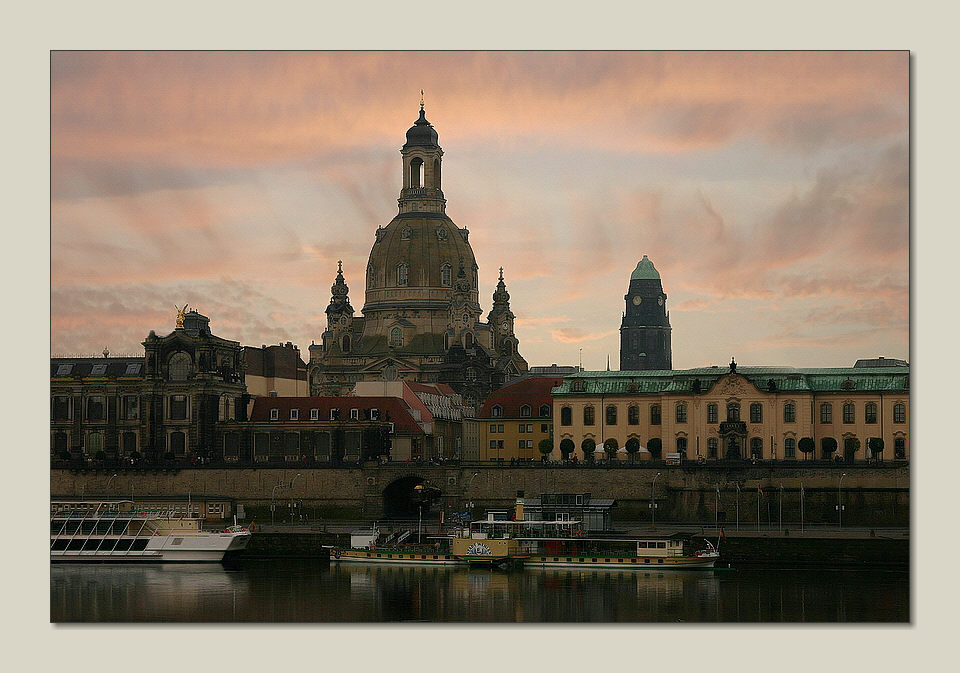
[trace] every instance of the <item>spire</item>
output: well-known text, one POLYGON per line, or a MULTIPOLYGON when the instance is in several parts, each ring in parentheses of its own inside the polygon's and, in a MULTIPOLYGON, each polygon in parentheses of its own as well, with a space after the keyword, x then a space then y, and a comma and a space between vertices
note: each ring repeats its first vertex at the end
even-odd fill
POLYGON ((349 289, 346 283, 342 270, 342 260, 338 260, 338 269, 334 284, 331 287, 331 300, 326 310, 327 314, 346 312, 352 314, 353 310, 350 304, 348 295, 349 289))
POLYGON ((506 288, 503 275, 503 267, 500 267, 499 272, 499 278, 496 290, 493 295, 494 308, 501 305, 508 309, 509 309, 509 304, 510 296, 506 288))

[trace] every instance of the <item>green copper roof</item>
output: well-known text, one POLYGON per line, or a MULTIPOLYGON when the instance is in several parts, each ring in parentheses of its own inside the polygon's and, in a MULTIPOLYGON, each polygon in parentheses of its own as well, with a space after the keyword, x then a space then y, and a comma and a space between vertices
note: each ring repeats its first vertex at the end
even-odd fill
MULTIPOLYGON (((736 371, 763 392, 770 392, 770 381, 777 392, 802 391, 820 392, 863 391, 877 392, 886 391, 906 392, 909 388, 909 367, 847 368, 808 368, 739 366, 736 371)), ((562 384, 553 390, 554 395, 575 394, 692 394, 698 387, 701 394, 707 393, 720 378, 730 373, 729 367, 702 367, 685 370, 609 371, 582 372, 565 377, 562 384), (576 391, 573 381, 582 380, 582 389, 576 391)))
POLYGON ((631 280, 638 280, 647 279, 660 280, 660 276, 653 264, 645 254, 638 264, 631 276, 631 280))

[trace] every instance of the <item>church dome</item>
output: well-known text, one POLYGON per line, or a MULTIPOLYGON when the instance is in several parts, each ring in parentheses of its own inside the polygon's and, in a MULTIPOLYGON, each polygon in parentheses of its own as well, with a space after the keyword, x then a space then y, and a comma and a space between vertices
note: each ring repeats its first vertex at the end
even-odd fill
POLYGON ((410 212, 398 214, 386 227, 377 230, 376 239, 369 256, 366 275, 366 291, 364 312, 374 308, 446 308, 453 294, 461 266, 463 270, 463 277, 470 285, 469 292, 470 302, 478 302, 476 260, 468 239, 468 231, 457 227, 444 213, 410 212))
POLYGON ((432 125, 425 117, 425 112, 421 106, 419 119, 415 123, 406 133, 406 142, 403 147, 406 148, 418 146, 438 147, 438 134, 432 125))
POLYGON ((648 258, 646 254, 638 263, 637 267, 631 275, 630 280, 660 280, 660 276, 653 264, 648 258))

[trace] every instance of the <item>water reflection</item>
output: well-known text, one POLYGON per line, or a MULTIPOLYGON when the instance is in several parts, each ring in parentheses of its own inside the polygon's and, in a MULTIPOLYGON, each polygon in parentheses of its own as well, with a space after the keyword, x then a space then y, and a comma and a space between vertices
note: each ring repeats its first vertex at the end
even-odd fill
POLYGON ((51 617, 52 621, 369 622, 815 622, 908 621, 908 574, 904 572, 785 570, 694 570, 657 572, 587 569, 530 569, 510 572, 437 566, 329 565, 319 562, 247 562, 231 570, 218 566, 155 565, 151 566, 102 565, 74 566, 55 565, 51 569, 51 617))

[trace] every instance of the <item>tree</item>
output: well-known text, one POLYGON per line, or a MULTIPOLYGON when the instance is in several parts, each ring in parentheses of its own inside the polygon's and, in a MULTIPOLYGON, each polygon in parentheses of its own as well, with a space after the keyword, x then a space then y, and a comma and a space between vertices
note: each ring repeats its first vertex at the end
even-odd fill
POLYGON ((560 443, 559 448, 561 453, 564 460, 568 460, 575 449, 575 445, 573 441, 568 438, 564 438, 560 443))
POLYGON ((582 441, 581 448, 584 454, 584 459, 591 463, 594 459, 594 454, 596 447, 595 441, 591 438, 587 438, 582 441))
POLYGON ((541 454, 545 457, 549 455, 553 450, 553 443, 549 438, 545 438, 540 440, 538 447, 541 454))
POLYGON ((799 440, 798 445, 799 450, 805 454, 811 454, 815 449, 815 444, 813 439, 809 437, 804 437, 799 440))
POLYGON ((871 452, 871 457, 874 457, 883 452, 884 442, 882 438, 875 437, 868 440, 868 447, 871 452))
POLYGON ((625 447, 626 450, 630 456, 631 461, 635 461, 636 455, 640 449, 640 441, 636 437, 632 437, 627 440, 625 447))
POLYGON ((616 460, 617 453, 619 446, 617 440, 614 438, 608 438, 604 443, 604 450, 606 454, 608 461, 616 460))
POLYGON ((850 457, 851 461, 854 459, 852 454, 859 450, 861 443, 859 439, 855 437, 846 437, 844 440, 844 458, 850 457))
POLYGON ((651 455, 652 458, 657 459, 661 458, 662 450, 662 441, 658 438, 653 438, 648 441, 647 445, 647 449, 651 455))

